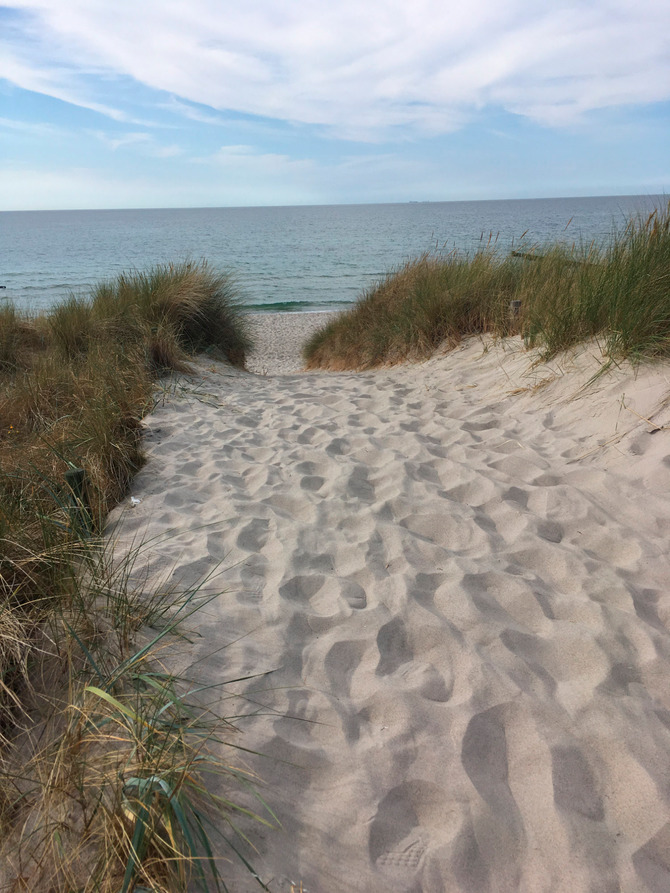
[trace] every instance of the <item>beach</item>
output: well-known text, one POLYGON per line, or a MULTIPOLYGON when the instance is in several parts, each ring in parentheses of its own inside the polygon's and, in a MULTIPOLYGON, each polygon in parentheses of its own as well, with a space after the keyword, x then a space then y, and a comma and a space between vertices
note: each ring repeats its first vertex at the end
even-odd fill
MULTIPOLYGON (((144 541, 134 578, 146 590, 167 584, 220 594, 188 622, 193 634, 170 649, 173 665, 203 685, 224 684, 216 710, 238 718, 229 760, 256 773, 260 793, 278 818, 279 829, 241 820, 243 854, 271 891, 398 893, 542 891, 667 891, 670 887, 670 507, 670 364, 619 365, 598 376, 604 359, 593 341, 544 364, 517 339, 473 338, 422 363, 354 373, 302 372, 299 346, 325 318, 319 314, 260 314, 252 318, 257 346, 244 371, 201 357, 191 373, 163 382, 154 411, 143 421, 147 463, 132 483, 131 497, 110 516, 108 535, 119 558, 144 541)), ((220 871, 233 891, 260 889, 243 865, 227 854, 220 871)))

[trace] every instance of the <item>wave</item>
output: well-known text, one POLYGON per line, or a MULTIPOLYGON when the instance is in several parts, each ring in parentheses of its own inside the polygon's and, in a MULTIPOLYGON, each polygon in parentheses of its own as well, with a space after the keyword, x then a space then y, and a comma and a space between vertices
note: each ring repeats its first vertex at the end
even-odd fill
POLYGON ((241 310, 252 312, 311 312, 344 310, 352 306, 354 301, 338 301, 316 300, 314 301, 284 301, 253 303, 245 303, 241 305, 241 310))

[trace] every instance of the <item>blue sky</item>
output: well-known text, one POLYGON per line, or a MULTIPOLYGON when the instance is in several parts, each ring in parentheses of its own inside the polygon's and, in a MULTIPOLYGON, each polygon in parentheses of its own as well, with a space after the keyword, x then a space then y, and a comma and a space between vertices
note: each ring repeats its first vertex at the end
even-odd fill
POLYGON ((670 9, 662 0, 600 0, 538 4, 529 0, 411 0, 21 0, 0 7, 0 209, 237 206, 661 193, 670 191, 670 9))

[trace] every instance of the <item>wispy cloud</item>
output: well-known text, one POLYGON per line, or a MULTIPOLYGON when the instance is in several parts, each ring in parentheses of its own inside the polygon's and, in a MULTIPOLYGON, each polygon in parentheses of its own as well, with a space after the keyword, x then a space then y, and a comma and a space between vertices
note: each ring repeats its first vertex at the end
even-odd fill
POLYGON ((90 132, 93 137, 114 153, 121 149, 136 149, 145 155, 157 158, 174 158, 184 153, 182 147, 176 144, 163 145, 157 142, 153 134, 145 132, 108 133, 100 130, 90 132))
POLYGON ((223 145, 212 155, 197 159, 198 163, 210 166, 213 170, 226 174, 226 182, 234 183, 236 188, 241 187, 248 191, 251 187, 255 192, 262 183, 265 188, 272 187, 276 190, 278 183, 285 189, 298 188, 305 193, 310 183, 314 184, 322 173, 320 166, 311 159, 296 159, 284 154, 261 151, 250 145, 223 145))
POLYGON ((126 147, 136 145, 139 143, 145 145, 150 142, 150 138, 149 134, 141 132, 128 133, 113 136, 102 131, 93 131, 92 135, 106 146, 113 151, 126 147))
POLYGON ((6 167, 0 187, 2 207, 87 207, 282 204, 585 194, 667 190, 670 89, 670 13, 660 0, 565 0, 544 4, 529 0, 458 0, 309 0, 250 0, 240 4, 211 0, 10 0, 0 1, 0 127, 6 167))
POLYGON ((173 95, 184 116, 213 123, 217 118, 187 103, 319 126, 350 139, 385 139, 448 132, 460 127, 479 111, 491 104, 550 126, 572 124, 593 110, 670 98, 670 54, 668 50, 668 14, 664 4, 647 0, 583 0, 546 5, 526 0, 480 0, 467 6, 446 0, 376 0, 279 4, 274 0, 222 5, 218 0, 145 0, 140 4, 126 0, 16 0, 11 5, 26 17, 23 31, 15 22, 12 43, 23 33, 19 56, 6 61, 0 73, 15 83, 119 118, 120 111, 89 96, 86 73, 92 69, 126 77, 173 95))
POLYGON ((225 117, 220 114, 212 112, 208 112, 186 102, 181 101, 172 95, 167 102, 161 104, 161 107, 180 116, 199 123, 217 126, 223 126, 227 123, 225 117))
POLYGON ((52 138, 57 135, 61 135, 65 132, 51 124, 35 122, 28 122, 4 117, 0 117, 0 129, 6 130, 21 134, 42 138, 52 138))
POLYGON ((90 97, 89 87, 81 70, 70 70, 55 63, 50 65, 33 57, 30 53, 25 52, 20 56, 0 38, 0 46, 3 50, 0 54, 0 77, 24 89, 49 96, 99 113, 114 120, 123 121, 128 118, 122 110, 97 101, 90 97))

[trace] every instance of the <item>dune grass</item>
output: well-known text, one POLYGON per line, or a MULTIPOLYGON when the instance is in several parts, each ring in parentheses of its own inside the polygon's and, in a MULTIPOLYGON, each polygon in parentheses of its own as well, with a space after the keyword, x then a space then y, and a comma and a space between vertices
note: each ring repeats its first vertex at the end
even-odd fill
POLYGON ((229 779, 217 789, 234 791, 251 783, 242 767, 220 753, 234 753, 234 728, 211 711, 191 682, 173 677, 161 658, 165 644, 180 635, 181 625, 203 601, 201 592, 158 591, 152 599, 134 593, 128 583, 136 552, 118 568, 112 564, 101 535, 107 513, 125 495, 130 479, 142 464, 141 419, 152 407, 157 375, 187 369, 190 354, 206 349, 241 366, 250 343, 237 308, 235 285, 203 264, 184 264, 129 274, 97 287, 88 299, 73 297, 47 315, 30 318, 9 305, 0 311, 0 888, 9 890, 70 891, 184 890, 189 882, 220 889, 222 882, 209 838, 212 813, 233 819, 236 798, 210 794, 207 773, 229 779))
POLYGON ((304 355, 308 368, 359 369, 428 357, 438 345, 454 346, 465 336, 483 333, 498 335, 521 334, 528 345, 540 347, 547 357, 588 338, 599 336, 609 356, 636 359, 670 355, 670 205, 644 218, 634 217, 604 245, 553 245, 516 252, 504 258, 489 247, 471 257, 453 253, 446 257, 426 255, 405 263, 364 294, 356 305, 319 330, 305 346, 304 355))

